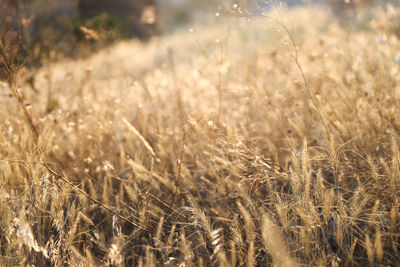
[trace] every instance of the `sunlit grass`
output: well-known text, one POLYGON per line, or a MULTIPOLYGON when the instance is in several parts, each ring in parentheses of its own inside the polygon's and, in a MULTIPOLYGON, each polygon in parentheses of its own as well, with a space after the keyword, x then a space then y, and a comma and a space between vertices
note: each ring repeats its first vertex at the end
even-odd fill
POLYGON ((118 43, 85 59, 53 63, 38 71, 35 87, 40 93, 31 92, 27 85, 20 84, 39 132, 37 143, 14 99, 6 96, 8 86, 1 84, 0 113, 0 223, 1 264, 8 266, 31 264, 38 266, 90 266, 101 265, 132 266, 310 266, 400 265, 399 245, 400 155, 398 143, 400 130, 399 59, 400 44, 394 21, 400 10, 392 7, 385 10, 360 11, 360 18, 374 16, 367 27, 349 30, 326 10, 311 7, 269 13, 280 25, 266 16, 220 15, 215 27, 192 26, 191 30, 156 39, 147 44, 131 41, 118 43))

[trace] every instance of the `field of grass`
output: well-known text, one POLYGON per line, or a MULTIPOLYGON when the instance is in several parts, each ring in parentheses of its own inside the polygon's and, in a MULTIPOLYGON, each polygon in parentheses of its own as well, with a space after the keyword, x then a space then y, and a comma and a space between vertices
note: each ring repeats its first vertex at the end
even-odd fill
POLYGON ((245 15, 235 10, 228 16, 221 12, 214 26, 200 26, 155 39, 144 45, 136 41, 121 42, 83 59, 66 60, 46 65, 37 72, 35 91, 23 83, 24 69, 17 80, 28 114, 24 115, 17 100, 11 96, 7 83, 0 82, 0 266, 331 266, 400 266, 400 43, 399 8, 389 7, 366 10, 349 19, 334 17, 326 8, 310 7, 272 12, 264 16, 245 15), (37 139, 27 121, 31 117, 38 134, 37 139))

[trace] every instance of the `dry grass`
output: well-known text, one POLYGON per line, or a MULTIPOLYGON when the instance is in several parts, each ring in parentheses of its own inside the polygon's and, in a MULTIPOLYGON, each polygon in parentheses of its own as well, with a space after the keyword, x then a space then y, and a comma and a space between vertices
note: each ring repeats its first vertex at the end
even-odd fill
POLYGON ((400 152, 399 144, 400 122, 399 42, 393 22, 400 10, 393 7, 386 11, 375 8, 369 28, 347 31, 327 12, 317 8, 301 9, 270 14, 287 27, 298 48, 297 62, 293 57, 295 50, 286 30, 268 18, 254 18, 237 21, 236 17, 219 17, 219 25, 162 38, 143 45, 133 41, 117 44, 86 59, 51 64, 39 71, 36 87, 41 92, 33 93, 23 84, 19 84, 25 100, 29 99, 33 104, 29 110, 39 133, 37 142, 15 99, 7 96, 7 85, 1 83, 0 115, 0 265, 70 266, 310 266, 400 265, 400 182, 400 152), (392 27, 379 27, 386 20, 391 19, 392 27))

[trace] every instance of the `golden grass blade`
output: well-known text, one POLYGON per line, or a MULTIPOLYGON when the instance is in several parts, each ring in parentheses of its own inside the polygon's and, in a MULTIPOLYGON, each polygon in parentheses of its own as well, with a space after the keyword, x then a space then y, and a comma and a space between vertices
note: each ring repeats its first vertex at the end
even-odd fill
POLYGON ((156 155, 156 154, 151 146, 146 140, 133 125, 128 122, 124 117, 122 120, 128 128, 131 131, 136 135, 153 157, 157 156, 156 155))

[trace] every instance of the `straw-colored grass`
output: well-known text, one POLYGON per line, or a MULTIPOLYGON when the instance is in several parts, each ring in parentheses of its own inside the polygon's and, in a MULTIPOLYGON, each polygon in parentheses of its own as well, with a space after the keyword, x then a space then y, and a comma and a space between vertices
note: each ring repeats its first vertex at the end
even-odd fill
POLYGON ((310 7, 267 14, 273 18, 237 14, 218 17, 216 26, 193 26, 193 30, 155 39, 147 44, 129 41, 116 44, 85 59, 52 63, 38 71, 35 94, 22 81, 18 84, 25 100, 32 103, 28 110, 38 131, 38 141, 34 137, 16 98, 8 96, 7 84, 0 83, 0 264, 4 266, 28 265, 43 266, 269 266, 400 266, 400 152, 399 147, 400 115, 400 43, 394 18, 399 18, 400 10, 394 7, 361 11, 356 25, 346 25, 323 9, 310 7))

